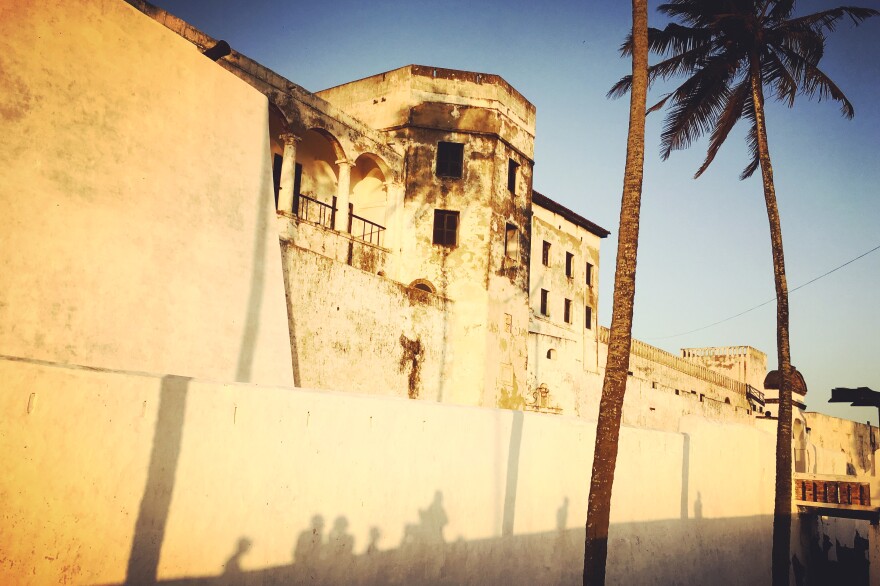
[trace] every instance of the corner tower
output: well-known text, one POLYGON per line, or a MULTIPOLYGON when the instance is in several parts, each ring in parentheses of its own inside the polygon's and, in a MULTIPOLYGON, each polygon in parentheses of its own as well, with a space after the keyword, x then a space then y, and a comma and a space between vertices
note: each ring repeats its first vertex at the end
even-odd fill
POLYGON ((325 90, 317 95, 402 144, 405 154, 404 186, 392 221, 398 224, 402 238, 391 246, 400 259, 400 281, 417 284, 455 302, 445 352, 455 351, 454 368, 439 400, 521 409, 526 388, 528 314, 529 237, 535 120, 535 107, 498 75, 411 65, 325 90))

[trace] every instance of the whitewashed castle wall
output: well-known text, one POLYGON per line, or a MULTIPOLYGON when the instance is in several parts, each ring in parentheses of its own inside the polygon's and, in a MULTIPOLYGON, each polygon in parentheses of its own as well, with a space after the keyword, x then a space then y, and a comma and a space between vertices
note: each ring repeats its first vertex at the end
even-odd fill
POLYGON ((443 401, 450 392, 448 385, 454 380, 455 348, 449 344, 449 332, 454 329, 453 303, 439 296, 411 288, 286 243, 281 248, 288 294, 289 322, 294 359, 293 366, 297 386, 443 401))

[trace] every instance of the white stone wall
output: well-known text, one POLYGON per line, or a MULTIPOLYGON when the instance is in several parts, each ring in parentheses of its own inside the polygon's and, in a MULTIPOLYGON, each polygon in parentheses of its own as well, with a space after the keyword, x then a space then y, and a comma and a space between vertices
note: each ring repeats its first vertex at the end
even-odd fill
POLYGON ((289 244, 283 244, 282 250, 290 312, 290 327, 297 385, 306 387, 425 399, 435 401, 448 400, 455 371, 457 354, 449 343, 449 334, 454 328, 453 303, 439 296, 409 288, 399 283, 358 269, 289 244))
MULTIPOLYGON (((595 423, 570 417, 446 405, 388 397, 209 382, 0 360, 0 426, 6 472, 0 478, 4 520, 0 529, 1 583, 122 583, 126 577, 141 579, 154 573, 160 581, 200 576, 212 583, 304 582, 307 571, 334 583, 579 584, 582 565, 583 529, 595 423), (307 558, 315 517, 321 517, 319 560, 307 558)), ((769 581, 774 435, 749 425, 723 424, 690 417, 676 433, 623 427, 613 499, 609 553, 609 584, 755 584, 769 581)))
POLYGON ((532 208, 529 295, 529 387, 530 393, 543 385, 549 389, 552 404, 566 414, 582 415, 582 410, 601 389, 601 381, 596 382, 596 374, 605 361, 599 362, 597 333, 598 327, 599 250, 600 238, 557 214, 534 203, 532 208), (541 289, 548 291, 548 316, 541 313, 541 289), (573 254, 571 278, 565 275, 566 252, 573 254), (550 243, 549 266, 543 264, 543 242, 550 243), (571 300, 571 312, 568 324, 564 319, 564 299, 571 300), (590 284, 586 280, 586 263, 593 265, 590 284), (586 327, 586 306, 591 308, 590 328, 586 327))
POLYGON ((292 384, 283 284, 275 229, 266 97, 206 58, 191 44, 123 2, 37 1, 2 3, 0 10, 0 147, 0 354, 138 371, 165 372, 218 380, 292 384))

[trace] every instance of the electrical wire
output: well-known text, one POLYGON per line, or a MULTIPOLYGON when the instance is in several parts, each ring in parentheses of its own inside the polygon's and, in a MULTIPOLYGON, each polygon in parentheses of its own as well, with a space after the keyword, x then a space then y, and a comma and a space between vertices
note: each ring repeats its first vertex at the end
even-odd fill
MULTIPOLYGON (((675 338, 704 330, 734 319, 751 312, 777 300, 777 296, 736 314, 723 319, 701 327, 681 333, 665 336, 645 338, 647 340, 661 340, 675 338)), ((790 290, 790 294, 811 284, 833 273, 858 260, 880 249, 880 244, 870 250, 858 256, 853 258, 842 264, 790 290)))

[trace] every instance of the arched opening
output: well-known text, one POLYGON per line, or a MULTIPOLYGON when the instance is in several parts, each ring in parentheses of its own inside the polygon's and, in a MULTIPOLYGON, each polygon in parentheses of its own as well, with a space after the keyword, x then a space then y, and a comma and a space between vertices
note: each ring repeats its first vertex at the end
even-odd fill
POLYGON ((792 434, 794 453, 794 468, 796 473, 805 473, 807 470, 807 463, 806 436, 805 425, 802 419, 797 418, 793 421, 792 430, 792 434))
POLYGON ((423 291, 434 294, 436 293, 436 289, 434 285, 429 281, 424 279, 418 279, 409 284, 409 288, 422 290, 423 291))
POLYGON ((294 211, 300 218, 332 228, 335 217, 334 205, 338 189, 338 166, 336 162, 341 159, 341 148, 335 138, 324 130, 313 129, 305 132, 297 148, 297 164, 300 175, 299 193, 295 194, 294 211))
POLYGON ((546 355, 547 359, 554 360, 555 360, 557 356, 557 352, 556 350, 551 348, 547 351, 546 355))
POLYGON ((357 158, 351 170, 351 183, 352 187, 350 200, 352 213, 351 234, 364 240, 378 245, 382 245, 382 234, 386 227, 386 213, 388 202, 388 196, 385 183, 388 176, 387 167, 381 159, 371 154, 363 154, 357 158))

